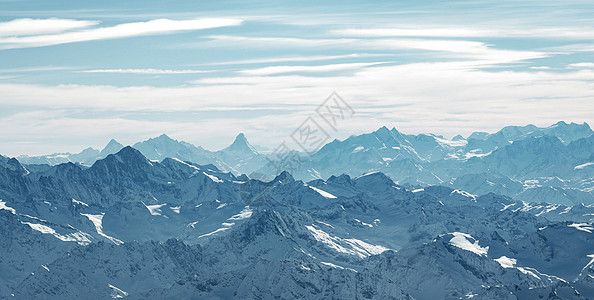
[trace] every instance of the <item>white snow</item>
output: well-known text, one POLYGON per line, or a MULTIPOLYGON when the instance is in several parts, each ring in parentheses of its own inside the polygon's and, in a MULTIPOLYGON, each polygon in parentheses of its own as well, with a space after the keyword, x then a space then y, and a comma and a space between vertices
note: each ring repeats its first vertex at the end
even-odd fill
POLYGON ((568 227, 572 227, 577 229, 578 230, 586 232, 591 233, 594 231, 594 226, 593 228, 592 224, 584 223, 573 223, 575 224, 568 225, 568 227))
POLYGON ((196 222, 192 222, 187 225, 187 227, 190 227, 195 228, 195 225, 200 221, 194 221, 196 222))
POLYGON ((535 274, 534 269, 521 267, 518 267, 516 268, 524 274, 532 276, 540 280, 540 278, 539 276, 535 274))
POLYGON ((253 212, 249 207, 250 206, 245 206, 244 209, 237 214, 232 216, 226 220, 232 221, 236 221, 249 218, 251 217, 253 212))
POLYGON ((41 219, 40 218, 25 214, 20 214, 18 215, 26 217, 28 218, 37 220, 41 222, 47 222, 47 220, 41 219))
POLYGON ((445 146, 456 147, 462 147, 466 145, 467 145, 468 142, 465 140, 455 140, 457 141, 452 140, 448 140, 448 139, 436 136, 433 136, 438 143, 445 146))
POLYGON ((589 162, 587 163, 583 163, 585 164, 578 165, 574 167, 574 170, 580 170, 585 168, 589 166, 594 166, 594 162, 589 162))
POLYGON ((509 208, 510 207, 515 205, 515 203, 511 203, 513 204, 505 205, 504 206, 500 211, 503 211, 509 208))
POLYGON ((505 257, 507 256, 501 256, 501 257, 497 259, 493 259, 496 261, 504 268, 514 268, 517 261, 516 259, 505 257))
POLYGON ((181 206, 178 206, 174 207, 170 207, 170 209, 174 212, 178 214, 180 214, 180 212, 181 206))
POLYGON ((355 272, 357 272, 357 271, 351 268, 346 268, 332 263, 326 262, 319 262, 322 264, 333 268, 347 270, 355 272))
POLYGON ((306 265, 301 265, 300 268, 307 271, 311 271, 311 268, 304 266, 306 265))
POLYGON ((83 232, 79 231, 71 234, 63 235, 58 233, 52 228, 46 225, 27 222, 20 222, 23 224, 29 225, 32 229, 40 232, 44 234, 50 234, 59 239, 63 241, 76 242, 81 245, 87 245, 91 242, 89 238, 89 235, 83 232))
POLYGON ((15 209, 14 209, 10 207, 6 206, 6 202, 4 202, 0 200, 0 210, 7 210, 11 212, 13 213, 11 214, 16 214, 16 213, 15 209))
POLYGON ((571 206, 570 206, 566 208, 564 208, 566 209, 562 212, 558 214, 566 214, 570 212, 573 207, 571 206))
POLYGON ((148 209, 151 215, 157 216, 162 214, 161 207, 165 206, 166 204, 148 205, 147 205, 142 202, 144 206, 148 209))
POLYGON ((309 186, 310 188, 318 193, 322 196, 329 199, 333 199, 337 198, 337 197, 327 192, 315 187, 311 186, 309 186))
POLYGON ((23 222, 23 224, 27 224, 28 225, 33 229, 45 234, 55 234, 56 232, 51 227, 40 224, 31 223, 27 222, 23 222))
POLYGON ((306 227, 310 232, 314 238, 316 240, 325 244, 329 247, 337 251, 338 252, 345 253, 353 255, 356 254, 354 251, 347 249, 336 242, 338 238, 330 236, 329 234, 312 226, 306 226, 306 227))
POLYGON ((365 149, 364 148, 363 146, 359 146, 355 148, 352 152, 352 153, 356 153, 361 151, 365 149))
POLYGON ((117 245, 123 244, 123 241, 119 240, 119 239, 106 235, 103 231, 102 224, 102 220, 104 216, 105 213, 99 214, 100 215, 84 214, 82 213, 80 214, 88 218, 94 225, 98 234, 108 239, 117 245))
POLYGON ((46 265, 42 265, 40 266, 46 270, 46 271, 50 272, 50 270, 46 265))
POLYGON ((200 238, 210 236, 215 234, 229 229, 229 227, 223 227, 221 228, 220 228, 212 232, 205 234, 199 236, 198 238, 200 238))
POLYGON ((373 225, 369 224, 370 223, 366 223, 362 221, 359 221, 361 220, 355 218, 354 220, 364 226, 366 226, 372 228, 373 228, 373 225))
POLYGON ((391 249, 378 245, 373 245, 362 241, 357 239, 345 239, 345 242, 349 243, 352 247, 361 253, 367 252, 371 255, 376 255, 380 254, 385 251, 389 250, 391 249))
POLYGON ((324 244, 330 248, 338 252, 353 255, 359 256, 360 258, 364 258, 373 255, 379 254, 389 249, 382 246, 369 244, 360 240, 354 239, 341 239, 341 238, 332 236, 325 232, 313 226, 306 226, 314 238, 316 240, 324 244), (341 243, 345 244, 351 248, 350 250, 341 244, 341 243))
POLYGON ((203 174, 210 178, 213 182, 217 183, 221 183, 224 182, 224 181, 215 176, 208 174, 205 172, 203 172, 203 174))
POLYGON ((76 205, 76 204, 81 205, 88 207, 89 205, 81 201, 75 200, 77 199, 72 198, 72 203, 76 205))
POLYGON ((539 213, 534 216, 539 216, 543 214, 547 214, 554 210, 555 210, 561 206, 557 204, 555 205, 550 205, 548 206, 543 210, 539 213))
POLYGON ((486 255, 488 251, 489 247, 480 247, 477 240, 473 244, 467 239, 475 239, 468 234, 459 232, 455 232, 450 234, 454 236, 450 240, 450 244, 464 250, 472 252, 478 255, 486 255))
POLYGON ((115 299, 118 298, 123 298, 129 295, 128 294, 128 293, 110 284, 108 284, 108 286, 111 290, 112 289, 110 296, 115 299))
POLYGON ((416 189, 412 191, 412 193, 423 192, 424 190, 424 188, 419 188, 421 189, 416 189))
POLYGON ((223 203, 221 204, 216 208, 217 210, 222 208, 228 205, 228 203, 223 203))
POLYGON ((355 178, 356 179, 357 179, 371 175, 378 173, 380 172, 376 171, 371 171, 373 172, 369 172, 355 178))
MULTIPOLYGON (((467 159, 469 159, 475 157, 484 157, 489 155, 493 152, 491 151, 487 153, 476 153, 476 151, 475 150, 471 150, 473 151, 464 154, 464 158, 467 159)), ((475 149, 478 150, 480 151, 480 149, 475 149)))
POLYGON ((465 191, 456 189, 451 192, 451 195, 455 194, 459 194, 465 197, 473 199, 471 200, 475 202, 476 202, 477 195, 471 194, 465 191))
POLYGON ((331 228, 333 228, 335 227, 327 223, 317 220, 316 221, 317 223, 327 226, 331 228))
POLYGON ((175 158, 173 157, 172 159, 187 166, 189 166, 189 167, 198 171, 199 171, 201 170, 197 167, 193 165, 187 163, 177 158, 175 158))
POLYGON ((333 268, 341 269, 345 269, 344 267, 340 266, 337 265, 332 263, 326 262, 320 262, 321 264, 332 267, 333 268))
POLYGON ((582 269, 580 272, 579 277, 581 277, 584 271, 590 268, 594 263, 594 254, 590 254, 586 256, 589 258, 591 258, 590 262, 583 268, 582 269))

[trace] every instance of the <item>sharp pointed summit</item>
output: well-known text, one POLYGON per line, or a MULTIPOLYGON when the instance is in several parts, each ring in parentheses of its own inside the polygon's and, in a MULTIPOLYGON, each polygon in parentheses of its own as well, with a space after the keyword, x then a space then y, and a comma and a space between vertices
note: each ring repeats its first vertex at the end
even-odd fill
POLYGON ((278 182, 294 182, 295 180, 293 176, 287 171, 282 171, 280 174, 275 177, 272 181, 273 183, 278 182))
POLYGON ((120 143, 115 140, 116 139, 111 139, 101 152, 101 156, 105 156, 109 154, 113 154, 118 152, 125 147, 120 143))
POLYGON ((249 143, 244 133, 239 133, 232 144, 226 148, 221 151, 225 151, 244 152, 258 153, 257 152, 253 146, 249 143))

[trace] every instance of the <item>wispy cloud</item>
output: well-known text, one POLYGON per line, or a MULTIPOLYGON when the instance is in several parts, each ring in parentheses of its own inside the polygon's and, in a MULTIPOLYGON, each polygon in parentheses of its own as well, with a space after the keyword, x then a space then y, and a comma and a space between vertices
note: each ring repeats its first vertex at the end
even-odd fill
POLYGON ((38 72, 49 72, 65 70, 68 70, 77 69, 73 67, 55 66, 41 66, 39 67, 32 67, 14 68, 0 69, 0 73, 19 73, 38 72))
POLYGON ((580 63, 574 63, 567 65, 567 68, 574 69, 587 69, 594 68, 594 63, 590 62, 582 62, 580 63))
POLYGON ((345 59, 360 58, 364 58, 386 56, 394 56, 391 54, 383 54, 361 53, 352 53, 354 54, 338 55, 321 55, 301 56, 283 57, 269 58, 255 59, 237 60, 214 63, 202 64, 203 65, 232 65, 255 64, 263 64, 285 62, 312 62, 317 61, 336 60, 345 59))
POLYGON ((594 44, 571 44, 569 45, 557 46, 551 47, 547 47, 542 50, 547 51, 555 52, 560 54, 564 54, 584 52, 594 52, 594 44))
POLYGON ((134 74, 161 74, 165 75, 170 74, 195 74, 211 72, 212 71, 198 70, 181 70, 159 69, 155 69, 149 68, 147 69, 107 69, 87 70, 79 71, 85 73, 111 73, 134 74))
POLYGON ((439 37, 443 38, 452 37, 470 38, 483 37, 496 37, 519 38, 525 37, 536 38, 584 39, 589 39, 594 37, 594 28, 562 27, 525 27, 527 26, 489 27, 473 26, 473 28, 463 27, 434 26, 434 27, 420 25, 415 27, 408 27, 404 26, 400 27, 370 28, 355 28, 332 30, 331 33, 341 36, 358 37, 439 37))
POLYGON ((309 48, 313 47, 337 49, 345 48, 381 51, 394 50, 419 50, 435 52, 441 52, 443 57, 472 59, 481 61, 483 65, 491 64, 514 63, 526 60, 546 57, 551 54, 540 51, 529 51, 502 49, 482 42, 465 40, 447 39, 380 38, 376 39, 356 38, 319 38, 269 37, 254 37, 238 36, 219 35, 215 36, 207 36, 213 40, 202 43, 201 45, 223 46, 240 45, 248 47, 263 48, 271 47, 280 48, 309 48))
POLYGON ((325 72, 340 71, 358 69, 375 65, 383 64, 387 62, 373 62, 369 63, 355 63, 333 64, 324 65, 304 66, 273 66, 254 69, 244 70, 239 73, 253 75, 270 75, 287 73, 302 72, 310 73, 325 72))
POLYGON ((548 70, 552 68, 548 66, 532 66, 528 68, 531 68, 529 69, 538 70, 548 70))
POLYGON ((482 29, 456 28, 426 28, 422 29, 418 28, 369 28, 367 29, 343 29, 330 31, 331 33, 340 35, 362 37, 481 37, 493 35, 494 31, 482 29))
POLYGON ((95 21, 76 20, 68 19, 59 19, 55 18, 45 19, 39 19, 23 18, 5 22, 0 22, 0 37, 5 36, 13 36, 34 35, 54 33, 62 32, 76 29, 80 29, 90 27, 98 24, 101 22, 95 21))
POLYGON ((182 20, 157 19, 145 22, 141 22, 125 23, 110 27, 93 28, 77 31, 54 34, 28 36, 6 37, 0 37, 0 49, 8 49, 38 47, 70 43, 98 40, 122 38, 137 36, 163 34, 184 31, 198 30, 230 26, 236 26, 241 24, 243 20, 237 19, 210 18, 206 19, 182 20))

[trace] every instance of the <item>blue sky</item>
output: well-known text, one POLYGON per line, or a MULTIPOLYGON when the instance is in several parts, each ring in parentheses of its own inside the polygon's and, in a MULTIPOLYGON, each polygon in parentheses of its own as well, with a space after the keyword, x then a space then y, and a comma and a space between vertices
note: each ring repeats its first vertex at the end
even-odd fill
POLYGON ((0 1, 0 153, 5 155, 77 152, 88 146, 101 148, 111 137, 128 144, 164 133, 209 149, 218 149, 230 144, 237 133, 244 131, 252 143, 272 147, 284 140, 335 90, 356 112, 354 117, 340 124, 333 136, 339 138, 374 130, 384 125, 409 133, 432 132, 450 137, 458 133, 466 136, 473 131, 494 131, 505 125, 550 125, 559 120, 594 123, 594 4, 590 1, 375 1, 251 1, 0 1))

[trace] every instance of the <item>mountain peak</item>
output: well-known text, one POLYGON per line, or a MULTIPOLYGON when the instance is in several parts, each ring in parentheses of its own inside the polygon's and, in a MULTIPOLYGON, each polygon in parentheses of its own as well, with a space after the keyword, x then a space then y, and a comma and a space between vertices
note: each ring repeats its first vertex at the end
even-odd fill
POLYGON ((112 154, 116 153, 121 150, 121 149, 125 147, 120 143, 115 140, 116 139, 111 139, 101 152, 103 154, 112 154))
POLYGON ((256 151, 254 147, 249 143, 244 133, 239 133, 232 144, 223 150, 224 151, 236 151, 247 152, 256 153, 256 151))
POLYGON ((379 133, 387 133, 391 131, 385 126, 380 127, 376 132, 379 133))
POLYGON ((457 135, 452 138, 452 141, 455 141, 464 140, 464 137, 461 135, 459 134, 457 135))
POLYGON ((150 161, 138 150, 130 146, 126 146, 118 152, 112 155, 108 156, 105 160, 109 160, 112 156, 117 162, 129 165, 130 164, 135 164, 139 163, 151 165, 150 161))
POLYGON ((10 158, 5 162, 4 167, 5 167, 13 171, 18 173, 20 175, 24 175, 29 174, 29 171, 15 158, 10 158))
POLYGON ((136 149, 130 146, 125 146, 119 151, 115 154, 115 155, 123 157, 134 155, 142 156, 142 154, 136 149))
POLYGON ((173 141, 173 139, 168 136, 168 135, 164 133, 159 136, 153 139, 158 140, 162 140, 173 141))
POLYGON ((291 174, 287 171, 283 171, 273 179, 272 182, 281 182, 279 181, 287 182, 291 182, 295 181, 295 180, 291 174))

